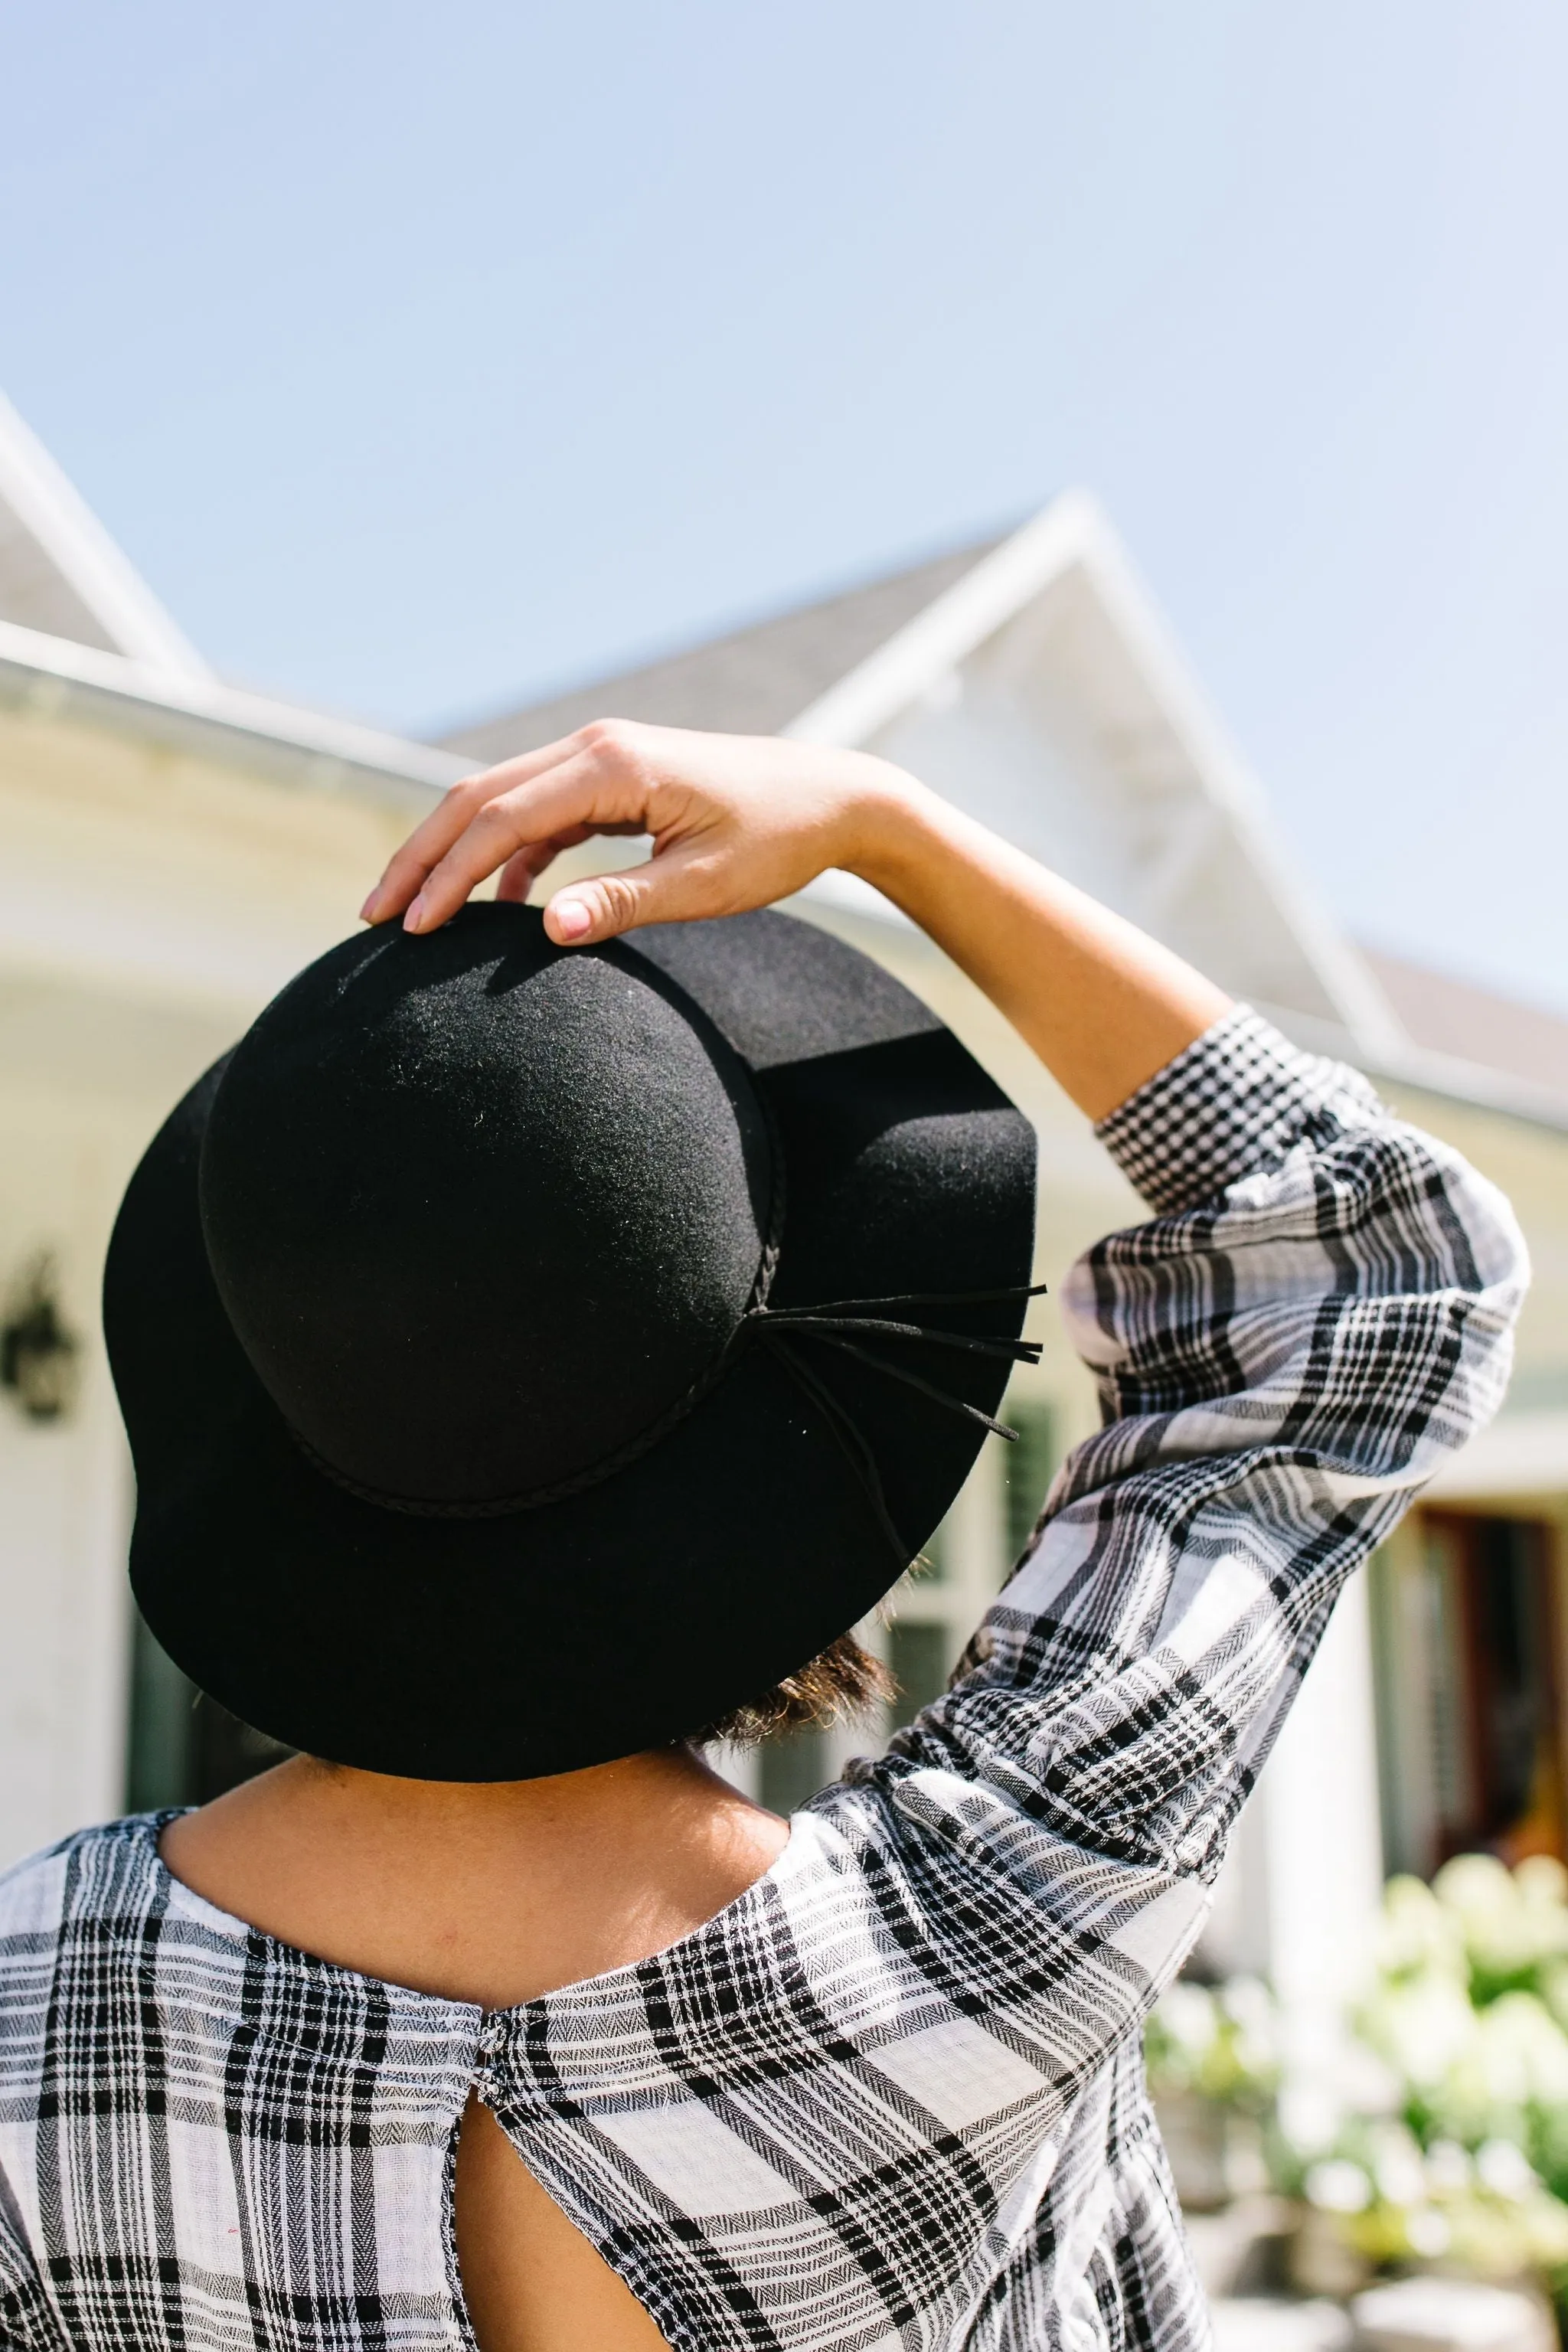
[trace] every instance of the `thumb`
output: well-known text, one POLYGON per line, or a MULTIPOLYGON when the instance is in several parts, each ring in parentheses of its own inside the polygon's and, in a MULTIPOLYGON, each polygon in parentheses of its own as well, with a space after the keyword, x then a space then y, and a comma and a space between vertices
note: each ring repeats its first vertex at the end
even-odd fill
POLYGON ((723 911, 707 861, 678 851, 637 866, 565 885, 550 898, 543 912, 546 932, 558 945, 574 946, 595 945, 647 923, 695 919, 723 911))

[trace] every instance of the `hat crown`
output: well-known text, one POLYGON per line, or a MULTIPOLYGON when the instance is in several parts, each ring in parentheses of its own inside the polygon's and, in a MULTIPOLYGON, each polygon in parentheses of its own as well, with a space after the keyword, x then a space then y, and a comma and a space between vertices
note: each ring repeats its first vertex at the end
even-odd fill
POLYGON ((236 1336, 293 1432, 337 1477, 383 1498, 457 1509, 536 1497, 590 1476, 659 1428, 713 1371, 758 1289, 771 1229, 773 1173, 765 1118, 743 1064, 675 982, 623 950, 557 950, 532 910, 479 906, 426 940, 379 930, 351 940, 310 967, 269 1006, 237 1050, 215 1097, 201 1154, 201 1213, 209 1262, 236 1336))

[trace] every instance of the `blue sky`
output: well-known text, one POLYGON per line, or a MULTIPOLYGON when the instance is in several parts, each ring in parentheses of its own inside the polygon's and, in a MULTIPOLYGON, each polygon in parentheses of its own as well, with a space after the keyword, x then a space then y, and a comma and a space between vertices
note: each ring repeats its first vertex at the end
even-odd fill
POLYGON ((1323 0, 1309 10, 1233 0, 1110 0, 1096 9, 1044 0, 577 1, 566 7, 279 0, 247 12, 170 0, 11 0, 5 34, 14 103, 0 163, 0 381, 205 651, 227 673, 289 695, 423 731, 767 610, 1021 516, 1065 484, 1085 482, 1104 500, 1301 856, 1339 913, 1364 936, 1568 1009, 1568 142, 1561 135, 1568 20, 1559 0, 1323 0))

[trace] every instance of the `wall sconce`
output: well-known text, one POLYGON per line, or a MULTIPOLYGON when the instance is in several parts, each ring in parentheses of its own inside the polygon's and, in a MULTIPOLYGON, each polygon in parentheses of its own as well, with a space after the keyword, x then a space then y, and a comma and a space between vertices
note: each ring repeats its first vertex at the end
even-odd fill
POLYGON ((58 1300, 58 1274, 52 1256, 41 1252, 16 1284, 0 1330, 0 1385, 9 1391, 18 1409, 30 1420, 39 1423, 54 1422, 68 1414, 76 1398, 80 1368, 80 1343, 62 1321, 58 1300))

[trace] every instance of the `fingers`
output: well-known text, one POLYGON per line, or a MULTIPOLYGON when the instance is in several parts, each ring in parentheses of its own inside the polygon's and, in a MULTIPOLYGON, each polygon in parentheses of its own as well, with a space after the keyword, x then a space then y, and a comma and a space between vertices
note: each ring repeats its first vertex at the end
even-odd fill
POLYGON ((404 911, 420 890, 427 877, 480 810, 492 801, 532 782, 571 760, 577 747, 576 738, 565 738, 523 756, 474 774, 448 789, 438 804, 395 853, 362 909, 362 920, 384 922, 404 911))
POLYGON ((647 923, 697 919, 736 910, 733 894, 724 887, 721 858, 696 844, 658 856, 637 867, 566 884, 549 899, 544 915, 546 933, 561 946, 596 945, 647 923))
POLYGON ((502 866, 496 893, 498 902, 523 903, 534 884, 560 854, 591 837, 588 827, 576 826, 519 850, 502 866))
POLYGON ((528 848, 514 855, 501 868, 495 894, 498 903, 525 903, 533 886, 552 858, 554 851, 542 848, 528 848))
MULTIPOLYGON (((448 919, 481 882, 518 856, 562 838, 581 840, 600 830, 641 830, 641 803, 647 793, 638 779, 607 768, 592 750, 581 751, 544 774, 470 808, 468 817, 425 874, 403 917, 405 929, 426 932, 448 919)), ((395 911, 395 899, 388 899, 386 912, 395 911)))
MULTIPOLYGON (((596 894, 574 902, 588 914, 561 912, 582 938, 610 937, 639 921, 676 918, 668 894, 699 889, 695 870, 671 863, 674 852, 724 839, 724 889, 751 906, 801 885, 855 845, 847 825, 857 802, 872 797, 882 763, 823 749, 750 738, 709 736, 611 719, 595 720, 575 734, 455 785, 394 856, 363 911, 366 920, 383 922, 402 914, 407 929, 426 932, 448 919, 480 882, 499 872, 502 898, 523 898, 559 847, 603 832, 651 833, 658 845, 657 916, 602 878, 596 894)), ((728 911, 706 901, 679 908, 681 915, 728 911)))

